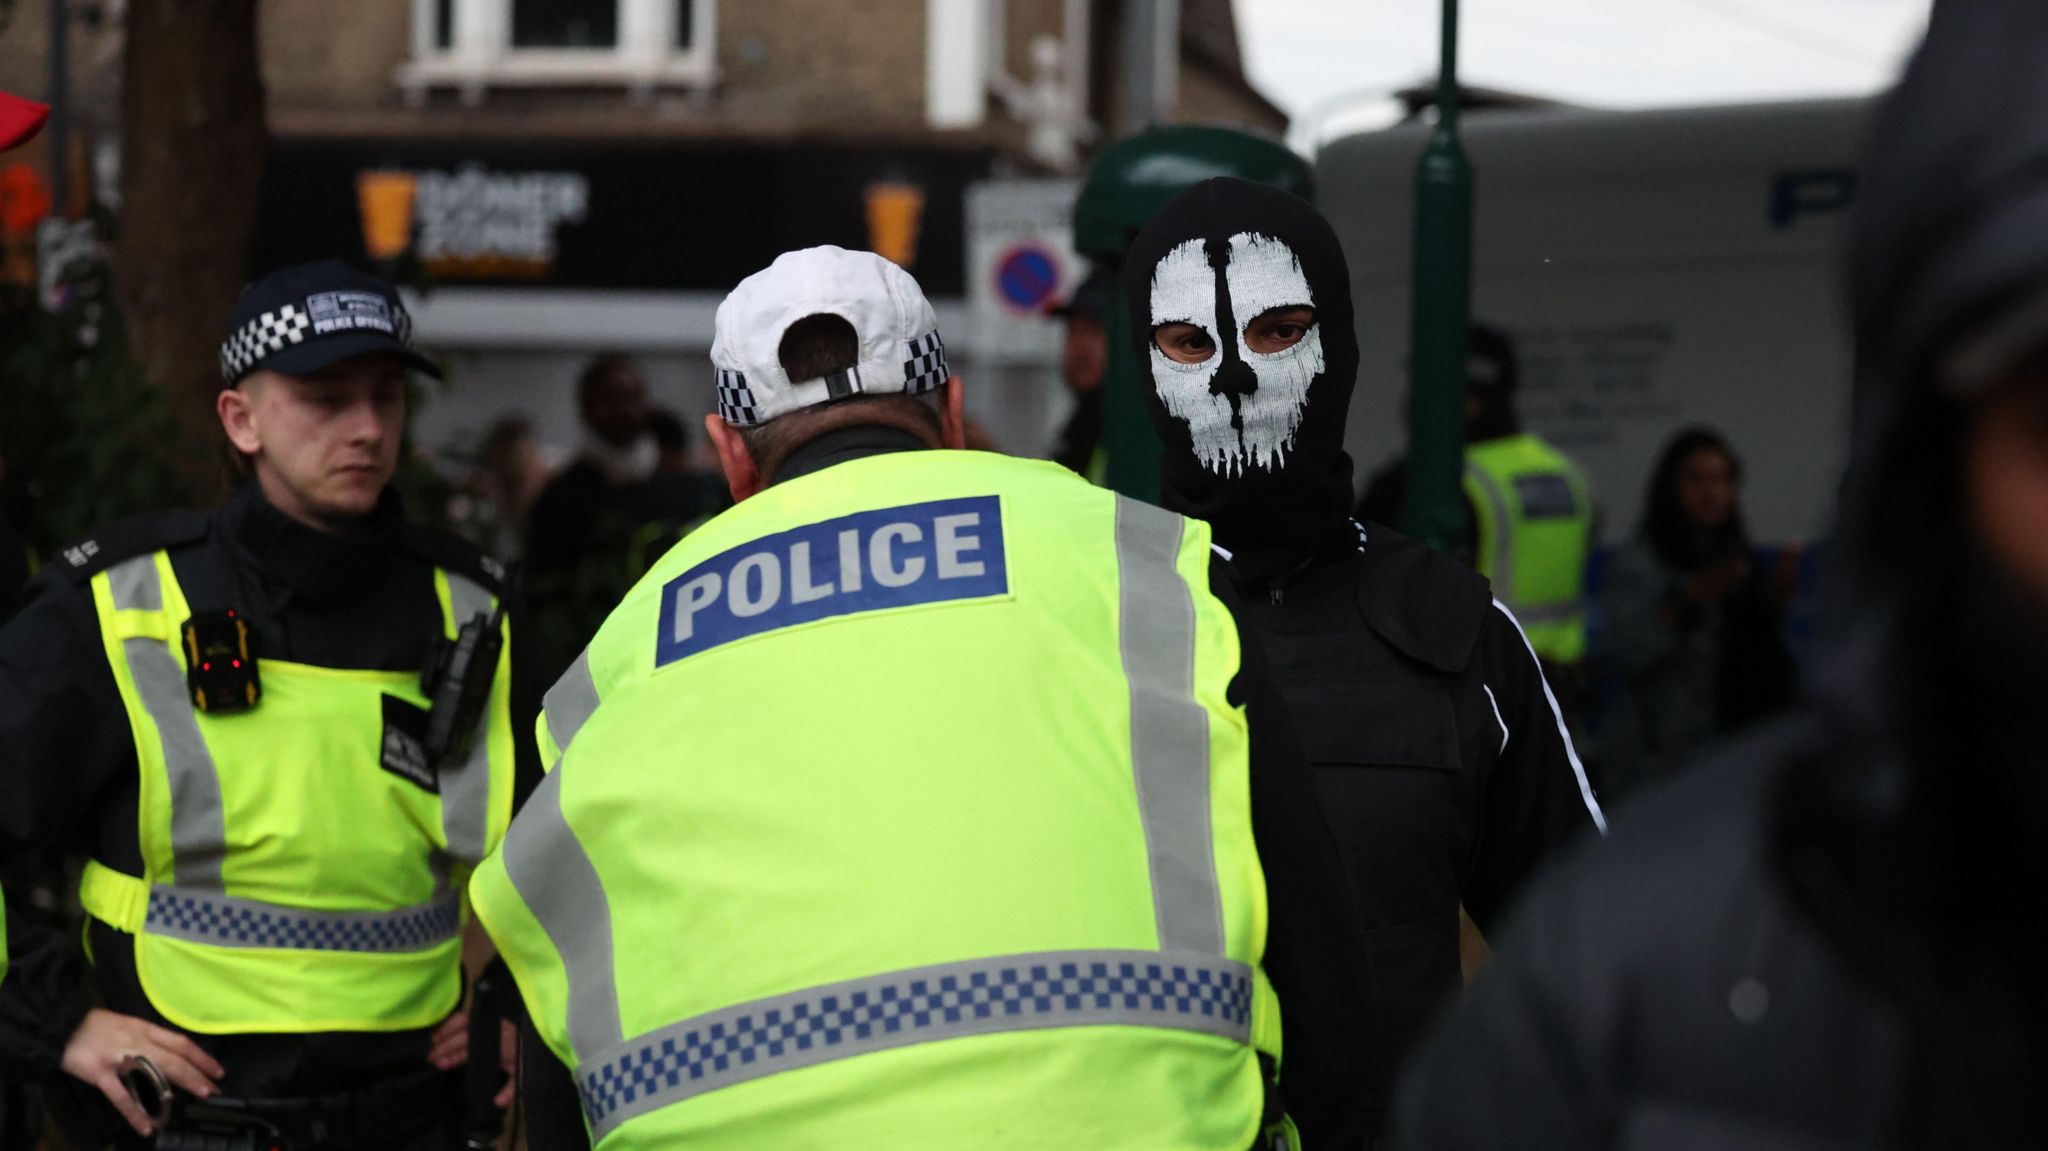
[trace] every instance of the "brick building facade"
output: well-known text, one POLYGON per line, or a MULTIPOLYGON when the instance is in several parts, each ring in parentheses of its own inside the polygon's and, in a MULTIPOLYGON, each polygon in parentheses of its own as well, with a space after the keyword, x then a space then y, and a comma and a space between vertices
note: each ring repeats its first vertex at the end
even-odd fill
MULTIPOLYGON (((420 336, 449 357, 454 385, 422 414, 421 431, 429 444, 466 444, 499 412, 526 411, 558 448, 575 438, 569 382, 585 356, 609 348, 641 354, 665 403, 690 416, 709 409, 711 316, 724 288, 784 248, 823 241, 877 249, 906 264, 934 296, 959 367, 975 367, 963 317, 966 271, 962 205, 968 188, 991 176, 1074 176, 1092 145, 1122 128, 1125 0, 367 0, 261 0, 260 48, 271 137, 254 265, 341 253, 417 285, 420 336)), ((1280 135, 1286 118, 1244 79, 1231 0, 1181 0, 1173 120, 1233 123, 1280 135)), ((120 0, 74 0, 72 101, 79 140, 111 140, 117 100, 120 0)), ((980 371, 972 407, 1007 449, 1036 451, 1064 402, 1050 367, 980 371)), ((0 38, 0 72, 15 91, 41 92, 48 49, 40 5, 17 5, 0 38)), ((101 147, 97 182, 110 187, 111 147, 101 147)))

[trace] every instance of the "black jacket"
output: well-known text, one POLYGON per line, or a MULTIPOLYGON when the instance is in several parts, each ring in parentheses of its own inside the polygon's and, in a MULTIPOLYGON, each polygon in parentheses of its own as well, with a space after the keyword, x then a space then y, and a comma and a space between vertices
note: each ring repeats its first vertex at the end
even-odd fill
POLYGON ((1577 833, 1598 830, 1603 819, 1547 690, 1538 664, 1509 612, 1493 600, 1484 579, 1446 556, 1375 523, 1273 589, 1245 588, 1243 621, 1256 631, 1290 712, 1348 866, 1371 951, 1379 997, 1364 1094, 1377 1117, 1385 1109, 1396 1069, 1437 1010, 1454 999, 1460 986, 1459 909, 1461 903, 1484 934, 1492 935, 1517 893, 1552 848, 1577 833))
MULTIPOLYGON (((132 875, 143 870, 137 837, 138 767, 130 728, 104 649, 88 585, 90 575, 126 558, 164 548, 195 603, 217 599, 251 621, 256 656, 334 667, 410 671, 422 668, 429 639, 442 633, 432 571, 445 566, 497 591, 499 575, 466 542, 405 522, 391 496, 361 533, 342 540, 300 525, 271 507, 253 484, 213 514, 171 512, 115 525, 55 558, 34 581, 27 605, 0 632, 0 847, 10 856, 87 856, 132 875)), ((95 962, 89 967, 76 938, 15 918, 9 922, 13 966, 0 990, 0 1072, 66 1083, 56 1070, 64 1042, 93 1003, 163 1024, 136 980, 132 939, 94 920, 88 932, 95 962)), ((197 1038, 228 1069, 222 1092, 237 1097, 285 1097, 330 1092, 424 1068, 428 1033, 207 1036, 197 1038)), ((530 732, 539 694, 519 669, 522 625, 514 615, 514 731, 530 732)), ((536 753, 525 738, 518 740, 522 794, 538 776, 536 753)), ((94 1094, 82 1092, 88 1106, 112 1116, 94 1094)))
MULTIPOLYGON (((1346 1151, 1362 1143, 1364 1117, 1354 1085, 1367 1057, 1366 1042, 1371 1026, 1371 961, 1351 909, 1343 867, 1310 778, 1287 723, 1271 720, 1283 707, 1263 666, 1256 636, 1243 626, 1243 611, 1219 561, 1212 564, 1211 586, 1239 620, 1244 657, 1229 698, 1246 707, 1250 726, 1253 829, 1267 883, 1269 908, 1265 969, 1283 1005, 1286 1052, 1281 1091, 1309 1146, 1346 1151)), ((522 1092, 531 1151, 589 1148, 577 1094, 568 1074, 528 1025, 522 1036, 522 1092)), ((827 434, 798 449, 777 475, 779 481, 880 452, 916 449, 917 439, 889 429, 853 428, 827 434)), ((972 1145, 972 1132, 962 1132, 963 1147, 972 1145)))
POLYGON ((1545 880, 1464 1009, 1423 1057, 1403 1098, 1404 1125, 1416 1148, 1633 1148, 2035 1147, 2048 1145, 2048 1014, 2033 920, 2048 886, 2048 783, 2036 723, 2048 704, 2048 602, 2006 573, 1977 540, 1968 493, 1969 362, 2004 347, 1991 376, 2036 389, 2048 331, 2039 318, 2048 253, 2048 8, 2033 0, 1937 3, 1926 42, 1878 119, 1864 166, 1852 264, 1858 363, 1854 438, 1828 603, 1832 637, 1802 710, 1631 810, 1610 840, 1545 880))

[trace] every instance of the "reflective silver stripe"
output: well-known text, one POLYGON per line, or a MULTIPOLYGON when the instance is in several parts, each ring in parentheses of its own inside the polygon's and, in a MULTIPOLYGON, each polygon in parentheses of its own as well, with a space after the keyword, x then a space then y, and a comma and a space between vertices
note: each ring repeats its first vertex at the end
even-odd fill
POLYGON ((151 934, 216 946, 366 953, 400 953, 427 950, 456 938, 460 928, 459 895, 450 891, 425 904, 388 911, 326 911, 277 906, 184 887, 152 886, 143 930, 151 934))
POLYGON ((1214 955, 1223 954, 1222 912, 1216 876, 1210 810, 1210 759, 1208 715, 1194 695, 1195 613, 1191 590, 1176 568, 1186 521, 1176 515, 1119 495, 1115 521, 1119 590, 1119 643, 1130 694, 1131 755, 1146 844, 1160 949, 1214 955))
POLYGON ((543 698, 543 707, 550 735, 559 750, 566 751, 575 735, 598 707, 599 699, 589 667, 589 652, 585 649, 543 698))
POLYGON ((107 570, 114 607, 122 611, 160 611, 162 607, 160 578, 152 555, 144 555, 120 563, 107 570))
POLYGON ((528 800, 502 846, 502 857, 508 878, 546 934, 564 964, 567 986, 566 1025, 571 1044, 580 1061, 587 1062, 590 1054, 611 1049, 623 1040, 615 978, 612 923, 606 892, 590 858, 566 822, 559 793, 566 771, 560 767, 546 775, 528 800))
MULTIPOLYGON (((170 825, 175 877, 182 887, 216 889, 222 887, 221 868, 226 849, 221 782, 216 767, 199 729, 188 691, 185 667, 171 640, 135 637, 123 640, 123 651, 140 700, 157 728, 167 772, 171 806, 170 825)), ((153 556, 141 556, 114 566, 107 572, 116 610, 162 610, 162 591, 153 556)))
POLYGON ((951 1039, 1062 1027, 1118 1025, 1190 1031, 1250 1043, 1254 979, 1250 967, 1214 956, 1135 951, 1072 951, 998 957, 902 971, 809 989, 724 1008, 653 1031, 579 1062, 576 1077, 594 1143, 632 1118, 705 1093, 766 1076, 884 1050, 951 1039))
POLYGON ((1468 462, 1465 466, 1465 476, 1473 480, 1480 489, 1492 512, 1493 571, 1485 572, 1497 597, 1514 604, 1514 564, 1513 560, 1514 520, 1507 498, 1492 475, 1479 466, 1468 462))
POLYGON ((1551 603, 1517 605, 1514 610, 1518 619, 1525 624, 1565 623, 1575 621, 1582 617, 1585 609, 1583 603, 1577 599, 1551 603))
MULTIPOLYGON (((450 856, 467 864, 479 863, 486 853, 486 831, 490 800, 490 730, 497 717, 487 708, 462 759, 439 766, 438 775, 443 827, 450 856)), ((495 608, 495 599, 487 590, 470 580, 449 571, 448 578, 455 629, 459 629, 480 613, 487 617, 495 608)), ((509 650, 501 650, 500 661, 509 659, 509 650)))

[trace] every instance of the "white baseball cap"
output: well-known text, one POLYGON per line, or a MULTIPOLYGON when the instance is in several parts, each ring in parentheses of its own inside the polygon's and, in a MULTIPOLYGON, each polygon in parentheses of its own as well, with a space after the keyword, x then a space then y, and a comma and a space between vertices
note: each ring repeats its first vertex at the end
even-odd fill
POLYGON ((826 245, 784 253, 767 268, 743 280, 718 307, 711 356, 716 371, 719 416, 733 426, 754 426, 798 410, 858 394, 923 393, 942 387, 949 375, 934 311, 915 280, 898 266, 877 254, 826 245), (851 325, 859 341, 859 362, 848 370, 812 380, 789 381, 780 359, 780 342, 794 322, 820 313, 840 317, 851 325))

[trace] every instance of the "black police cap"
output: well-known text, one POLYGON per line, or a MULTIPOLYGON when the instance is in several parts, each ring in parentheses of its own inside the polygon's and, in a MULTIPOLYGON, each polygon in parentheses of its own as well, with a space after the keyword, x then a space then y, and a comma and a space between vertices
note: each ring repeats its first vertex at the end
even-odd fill
POLYGON ((231 387, 259 369, 295 376, 307 375, 362 354, 385 353, 397 356, 410 367, 438 379, 442 374, 434 363, 412 348, 412 321, 395 288, 385 280, 333 259, 278 269, 246 288, 235 307, 228 334, 220 348, 222 377, 231 387))

